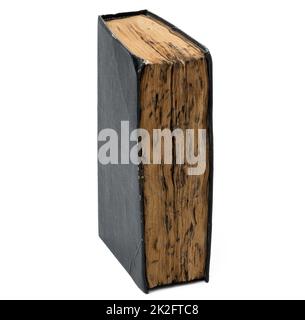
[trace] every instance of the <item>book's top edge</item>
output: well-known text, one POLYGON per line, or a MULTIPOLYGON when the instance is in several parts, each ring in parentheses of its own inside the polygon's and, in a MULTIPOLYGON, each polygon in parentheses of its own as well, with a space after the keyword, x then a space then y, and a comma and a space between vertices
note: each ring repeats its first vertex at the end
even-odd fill
POLYGON ((113 14, 108 14, 99 16, 105 21, 109 21, 111 20, 123 18, 130 17, 138 15, 149 15, 149 11, 147 10, 140 10, 138 11, 124 12, 113 14))
MULTIPOLYGON (((206 47, 178 28, 164 19, 153 13, 145 9, 144 10, 125 12, 115 13, 117 14, 112 14, 100 15, 99 17, 104 23, 108 21, 129 17, 140 15, 145 15, 153 18, 161 22, 171 28, 178 33, 183 36, 187 39, 192 42, 196 45, 203 50, 204 53, 210 55, 210 53, 207 47, 206 47)), ((106 27, 112 35, 113 35, 110 30, 106 27)), ((142 60, 141 58, 138 59, 142 60)))

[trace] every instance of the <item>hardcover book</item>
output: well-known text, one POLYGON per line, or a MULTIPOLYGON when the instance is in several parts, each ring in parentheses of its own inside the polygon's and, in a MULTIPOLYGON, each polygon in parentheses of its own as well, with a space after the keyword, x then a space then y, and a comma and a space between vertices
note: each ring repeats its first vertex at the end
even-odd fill
POLYGON ((153 288, 198 280, 209 281, 209 271, 212 218, 213 164, 212 99, 212 60, 208 49, 172 25, 149 11, 143 11, 100 16, 98 22, 98 167, 99 235, 140 288, 146 293, 153 288))

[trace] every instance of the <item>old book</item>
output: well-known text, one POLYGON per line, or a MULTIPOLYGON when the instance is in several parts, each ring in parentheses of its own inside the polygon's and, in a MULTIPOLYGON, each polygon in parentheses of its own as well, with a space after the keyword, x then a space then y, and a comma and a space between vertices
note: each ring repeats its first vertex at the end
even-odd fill
POLYGON ((162 286, 199 280, 208 281, 211 239, 213 159, 212 108, 212 65, 210 53, 206 48, 161 18, 145 10, 137 12, 100 16, 98 20, 98 105, 99 155, 98 176, 99 198, 99 235, 142 290, 146 292, 150 289, 162 286), (195 164, 181 161, 188 151, 187 141, 193 141, 193 148, 204 146, 204 170, 198 173, 188 170, 195 164), (154 154, 156 145, 155 132, 163 133, 166 128, 170 133, 177 132, 181 133, 184 140, 180 140, 173 133, 171 141, 165 141, 165 137, 161 134, 161 149, 154 154), (142 135, 131 133, 138 128, 144 129, 150 139, 144 143, 142 135), (130 159, 134 146, 136 147, 138 160, 147 160, 131 163, 130 159), (190 129, 198 132, 198 136, 192 140, 185 138, 190 129), (204 144, 199 138, 199 132, 203 132, 204 144), (117 151, 113 146, 113 142, 118 142, 117 151), (118 139, 112 138, 116 131, 118 139), (143 155, 144 146, 149 147, 143 155), (105 132, 108 127, 112 132, 105 132))

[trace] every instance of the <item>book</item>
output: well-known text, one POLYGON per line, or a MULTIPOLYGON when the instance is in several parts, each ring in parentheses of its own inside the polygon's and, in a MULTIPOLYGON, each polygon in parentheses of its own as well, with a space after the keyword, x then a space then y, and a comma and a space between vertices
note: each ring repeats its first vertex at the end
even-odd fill
POLYGON ((98 188, 99 214, 99 235, 133 279, 140 289, 146 292, 154 288, 199 280, 209 281, 209 273, 212 221, 213 163, 212 96, 212 60, 209 50, 171 24, 147 10, 99 16, 98 23, 98 188))

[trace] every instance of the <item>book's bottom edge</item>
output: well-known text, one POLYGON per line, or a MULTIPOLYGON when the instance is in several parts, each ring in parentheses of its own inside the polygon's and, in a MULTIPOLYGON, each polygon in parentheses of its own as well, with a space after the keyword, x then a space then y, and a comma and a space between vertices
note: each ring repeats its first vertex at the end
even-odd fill
POLYGON ((191 280, 187 281, 180 281, 167 284, 158 285, 158 286, 152 288, 148 288, 149 292, 165 288, 169 288, 179 286, 185 286, 191 284, 193 284, 199 282, 204 282, 208 283, 209 281, 209 277, 208 277, 204 276, 206 277, 191 280))

